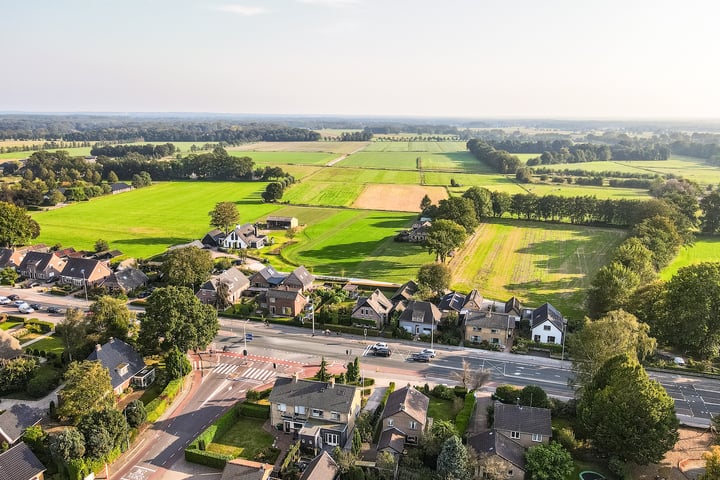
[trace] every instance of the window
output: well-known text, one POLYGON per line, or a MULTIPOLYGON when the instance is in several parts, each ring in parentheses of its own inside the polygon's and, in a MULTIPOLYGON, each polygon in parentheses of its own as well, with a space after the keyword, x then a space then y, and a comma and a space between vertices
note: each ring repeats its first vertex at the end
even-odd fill
POLYGON ((294 409, 295 414, 297 414, 304 415, 306 412, 306 407, 304 406, 295 406, 294 409))
POLYGON ((312 409, 312 416, 317 417, 322 417, 324 413, 323 410, 317 409, 312 409))
POLYGON ((495 334, 499 332, 498 331, 497 329, 491 329, 491 333, 495 334))
POLYGON ((537 442, 542 442, 542 434, 534 434, 536 433, 532 434, 532 441, 537 442))
POLYGON ((333 433, 326 433, 325 438, 325 443, 328 445, 338 445, 339 441, 339 437, 337 434, 333 433))
POLYGON ((520 432, 518 431, 511 431, 511 438, 514 439, 519 439, 520 437, 520 432))
POLYGON ((340 414, 337 412, 331 412, 331 419, 334 420, 340 420, 340 414))
POLYGON ((280 404, 278 404, 278 411, 285 412, 286 410, 286 404, 282 403, 280 404))
POLYGON ((413 421, 412 420, 409 424, 409 428, 413 430, 417 429, 417 422, 413 421))
POLYGON ((291 315, 291 311, 290 307, 282 307, 283 316, 284 315, 291 315))
POLYGON ((551 330, 551 326, 549 325, 544 325, 543 328, 544 331, 549 331, 551 330))
POLYGON ((547 343, 555 343, 555 337, 553 336, 548 336, 547 339, 547 343))
POLYGON ((408 436, 406 439, 406 441, 410 444, 417 444, 418 438, 417 436, 408 436))
POLYGON ((390 427, 394 425, 394 420, 391 418, 390 417, 387 421, 387 426, 390 427))
POLYGON ((491 338, 491 343, 494 344, 499 344, 499 339, 495 337, 493 338, 491 338))
POLYGON ((274 297, 270 297, 269 299, 269 303, 275 303, 276 299, 274 297))

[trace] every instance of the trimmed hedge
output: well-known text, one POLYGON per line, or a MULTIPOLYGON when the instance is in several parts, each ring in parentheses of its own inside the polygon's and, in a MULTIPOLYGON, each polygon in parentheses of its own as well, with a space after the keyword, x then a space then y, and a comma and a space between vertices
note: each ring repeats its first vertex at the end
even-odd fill
POLYGON ((245 402, 239 405, 239 411, 241 415, 249 417, 262 419, 266 419, 270 418, 270 405, 264 405, 252 403, 245 402))
POLYGON ((380 436, 382 433, 382 413, 384 410, 387 401, 390 395, 395 389, 395 382, 390 382, 388 387, 385 392, 381 400, 377 409, 379 413, 377 416, 375 428, 375 432, 373 436, 373 443, 378 443, 380 436))
POLYGON ((161 416, 176 397, 184 380, 184 376, 183 378, 170 381, 160 394, 159 396, 154 399, 146 405, 147 417, 146 422, 152 423, 156 422, 160 416, 161 416))
POLYGON ((232 455, 218 454, 213 452, 203 451, 196 449, 192 449, 189 447, 185 449, 185 461, 208 466, 222 470, 224 468, 227 461, 233 459, 232 455))
POLYGON ((475 395, 473 391, 469 391, 465 396, 463 408, 459 411, 455 418, 455 423, 458 433, 461 437, 465 434, 476 403, 475 395))
POLYGON ((40 320, 36 318, 32 318, 24 320, 24 326, 26 327, 30 325, 37 325, 40 329, 42 333, 46 333, 51 332, 55 325, 51 322, 45 321, 40 320))

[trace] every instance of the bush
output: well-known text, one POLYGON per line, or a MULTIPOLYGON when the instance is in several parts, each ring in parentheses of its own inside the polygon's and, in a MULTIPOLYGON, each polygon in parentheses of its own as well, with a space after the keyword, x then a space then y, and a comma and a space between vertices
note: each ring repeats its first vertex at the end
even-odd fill
POLYGON ((245 402, 240 405, 239 410, 241 415, 254 418, 264 419, 268 419, 270 416, 270 405, 263 405, 252 403, 245 402))
POLYGON ((32 328, 37 328, 39 332, 44 333, 48 333, 54 328, 54 324, 52 322, 44 321, 34 318, 24 320, 24 326, 29 330, 32 328))
POLYGON ((455 418, 455 424, 459 435, 463 436, 466 431, 475 406, 476 400, 474 392, 471 391, 466 393, 463 407, 458 413, 455 418))
POLYGON ((451 400, 456 397, 454 389, 443 385, 437 385, 432 389, 431 394, 433 396, 445 400, 451 400))
POLYGON ((158 397, 153 400, 146 406, 147 414, 147 421, 150 423, 154 423, 162 415, 169 405, 174 399, 179 391, 184 379, 176 379, 169 382, 168 384, 158 397))
POLYGON ((29 380, 26 387, 26 393, 33 398, 42 398, 54 389, 59 383, 60 379, 60 375, 58 372, 50 370, 39 370, 34 377, 29 380))
POLYGON ((553 432, 553 439, 558 442, 567 450, 572 453, 576 450, 579 444, 575 437, 574 433, 571 429, 567 428, 563 428, 553 432))
POLYGON ((227 461, 228 460, 232 459, 232 455, 219 454, 188 447, 185 451, 185 461, 208 466, 219 469, 223 469, 227 461))
POLYGON ((521 389, 515 387, 510 385, 501 385, 496 388, 496 390, 493 395, 493 399, 497 400, 503 403, 511 404, 516 403, 517 399, 520 397, 521 389))

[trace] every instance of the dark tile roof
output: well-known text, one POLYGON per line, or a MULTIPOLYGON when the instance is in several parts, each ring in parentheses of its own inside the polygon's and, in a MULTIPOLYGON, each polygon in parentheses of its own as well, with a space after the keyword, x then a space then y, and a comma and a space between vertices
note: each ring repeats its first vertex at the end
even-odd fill
POLYGON ((15 251, 13 249, 7 248, 0 248, 0 268, 4 268, 10 261, 15 251))
POLYGON ((220 480, 264 480, 268 479, 274 467, 272 464, 266 464, 239 458, 227 461, 220 480))
POLYGON ((505 313, 514 314, 518 316, 522 315, 522 306, 520 302, 517 298, 513 296, 505 303, 505 313))
POLYGON ((441 318, 441 312, 434 304, 424 301, 416 301, 414 300, 409 302, 398 318, 398 322, 408 322, 428 324, 429 325, 438 323, 441 318))
POLYGON ((410 280, 401 286, 394 294, 390 299, 393 303, 401 301, 406 301, 411 299, 413 295, 417 292, 418 286, 414 281, 410 280))
POLYGON ((463 307, 470 309, 475 308, 480 308, 483 301, 483 296, 479 293, 477 289, 473 289, 465 298, 465 303, 464 301, 463 307))
POLYGON ((44 415, 44 411, 39 409, 33 408, 24 404, 15 404, 0 415, 0 438, 4 439, 8 444, 12 444, 18 441, 21 437, 25 429, 38 423, 44 415))
POLYGON ((134 188, 130 185, 122 182, 118 182, 111 184, 111 192, 115 192, 130 190, 134 188))
POLYGON ((79 279, 89 278, 96 269, 101 269, 104 267, 108 270, 110 269, 104 263, 94 259, 84 258, 69 258, 61 273, 62 276, 79 279))
POLYGON ((278 272, 271 266, 268 266, 256 273, 252 278, 256 276, 260 276, 267 283, 271 285, 279 285, 285 279, 285 275, 278 272))
POLYGON ((412 387, 408 386, 392 392, 388 397, 385 408, 383 412, 383 419, 390 417, 400 412, 404 412, 417 421, 424 425, 427 420, 427 411, 429 404, 429 398, 412 387))
POLYGON ((220 245, 225 237, 225 233, 218 229, 214 229, 209 232, 200 240, 203 245, 208 245, 214 247, 216 247, 220 245))
POLYGON ((286 286, 280 285, 279 287, 267 289, 266 298, 280 298, 284 299, 295 300, 299 297, 305 298, 301 291, 286 286))
POLYGON ((405 435, 398 429, 393 427, 383 431, 378 442, 377 449, 379 451, 387 449, 390 449, 399 454, 403 452, 405 444, 405 435))
POLYGON ((546 303, 532 311, 531 328, 534 328, 548 320, 559 330, 563 331, 564 320, 562 314, 554 307, 550 303, 546 303))
POLYGON ((356 302, 351 315, 355 313, 360 308, 367 306, 377 313, 382 313, 387 314, 392 307, 392 303, 387 298, 378 288, 368 297, 359 297, 356 302))
POLYGON ((455 292, 451 292, 442 297, 438 307, 441 311, 445 311, 452 310, 459 312, 462 308, 465 303, 465 295, 455 292))
POLYGON ((140 270, 135 268, 128 267, 114 272, 102 282, 102 286, 105 286, 109 288, 120 288, 126 292, 131 291, 147 283, 148 279, 147 275, 140 270))
POLYGON ((499 402, 495 402, 494 413, 494 423, 495 429, 500 430, 518 431, 522 433, 539 434, 550 437, 552 435, 551 414, 550 409, 534 407, 505 404, 499 402))
POLYGON ((269 402, 284 403, 288 405, 298 405, 330 411, 349 414, 357 387, 340 384, 335 384, 332 388, 330 383, 282 377, 277 377, 269 398, 269 402))
POLYGON ((338 470, 338 465, 326 451, 323 451, 310 462, 300 477, 300 480, 332 480, 337 476, 338 470))
POLYGON ((26 444, 21 442, 0 455, 0 480, 28 480, 34 478, 46 470, 46 468, 32 452, 26 444))
POLYGON ((250 283, 249 279, 238 269, 236 267, 232 267, 219 275, 215 279, 215 288, 218 283, 226 283, 230 291, 233 292, 249 287, 250 283))
POLYGON ((142 356, 137 352, 128 344, 118 339, 112 339, 100 347, 96 346, 96 348, 87 358, 87 360, 94 361, 100 361, 104 367, 108 369, 110 374, 112 387, 116 388, 125 381, 131 378, 145 367, 145 363, 142 356), (124 374, 119 374, 118 367, 126 363, 128 366, 124 374))
POLYGON ((515 327, 515 322, 511 320, 509 315, 504 313, 481 311, 472 311, 467 314, 465 318, 465 326, 475 326, 483 328, 506 329, 515 327))
POLYGON ((494 430, 485 432, 473 436, 468 439, 468 446, 471 446, 478 454, 495 454, 521 469, 525 470, 525 450, 523 446, 515 442, 494 430))
POLYGON ((48 266, 54 254, 55 253, 46 252, 30 251, 25 256, 18 267, 17 270, 21 272, 28 271, 44 271, 48 266))
POLYGON ((303 288, 307 288, 311 286, 315 278, 304 266, 300 266, 295 269, 286 279, 285 277, 284 283, 288 283, 294 285, 299 284, 303 286, 303 288))

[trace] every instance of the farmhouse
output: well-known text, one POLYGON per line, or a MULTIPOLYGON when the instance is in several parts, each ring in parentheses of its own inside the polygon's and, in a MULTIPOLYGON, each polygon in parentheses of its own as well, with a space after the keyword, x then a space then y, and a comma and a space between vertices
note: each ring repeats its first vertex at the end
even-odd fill
POLYGON ((230 249, 262 248, 265 244, 267 240, 267 236, 259 233, 257 226, 248 223, 241 226, 237 225, 227 236, 223 238, 221 245, 223 248, 230 249))
POLYGON ((99 361, 103 366, 109 370, 111 380, 111 384, 115 393, 120 394, 132 383, 141 388, 145 388, 153 382, 155 377, 155 369, 147 369, 143 357, 138 353, 129 345, 121 340, 111 338, 110 341, 102 345, 96 345, 95 349, 86 359, 90 361, 99 361))
POLYGON ((48 280, 59 277, 65 266, 65 262, 55 252, 45 252, 31 251, 26 254, 17 268, 17 272, 24 277, 29 278, 43 280, 48 280))
POLYGON ((465 321, 465 340, 476 345, 484 341, 494 345, 506 345, 508 340, 512 337, 515 325, 515 319, 511 315, 504 313, 481 311, 473 311, 466 314, 465 321))
POLYGON ((227 302, 232 304, 237 302, 240 298, 242 294, 250 285, 250 281, 241 271, 234 267, 231 268, 204 283, 198 291, 196 295, 202 303, 213 304, 217 303, 218 287, 224 284, 227 288, 226 292, 227 298, 227 302))
POLYGON ((550 304, 546 303, 532 311, 531 322, 532 337, 533 341, 541 343, 547 343, 562 344, 562 341, 565 329, 565 321, 561 313, 550 304))
POLYGON ((411 300, 398 318, 398 322, 399 326, 414 335, 429 335, 433 331, 437 329, 437 325, 441 318, 441 312, 435 305, 429 302, 411 300))
POLYGON ((392 308, 392 304, 380 290, 376 289, 369 297, 359 297, 356 302, 351 314, 351 318, 359 320, 372 321, 377 328, 382 328, 392 308))
POLYGON ((101 283, 112 274, 112 271, 105 262, 92 259, 82 258, 70 258, 65 265, 60 274, 60 282, 77 286, 82 286, 85 282, 89 285, 97 285, 101 283))
POLYGON ((214 229, 207 233, 200 241, 202 245, 207 247, 214 248, 220 247, 224 238, 226 237, 225 233, 218 229, 214 229))
POLYGON ((273 216, 268 216, 266 222, 268 229, 277 229, 277 230, 294 228, 298 227, 299 223, 297 218, 293 217, 273 216))

